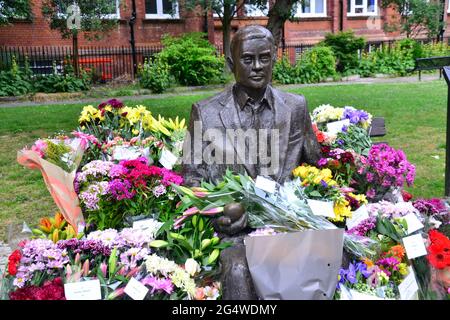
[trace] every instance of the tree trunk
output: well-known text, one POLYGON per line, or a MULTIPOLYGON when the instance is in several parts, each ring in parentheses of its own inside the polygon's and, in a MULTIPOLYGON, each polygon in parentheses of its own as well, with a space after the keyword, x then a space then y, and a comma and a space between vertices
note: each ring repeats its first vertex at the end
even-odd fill
POLYGON ((233 17, 231 15, 232 11, 231 13, 232 8, 230 4, 225 3, 224 6, 222 26, 223 42, 223 51, 226 59, 227 58, 231 56, 230 46, 231 30, 231 22, 233 17))
POLYGON ((78 33, 76 30, 73 34, 73 66, 74 72, 76 77, 79 77, 80 73, 79 62, 78 41, 78 33))
POLYGON ((273 35, 275 42, 276 47, 278 47, 281 41, 282 36, 282 32, 285 21, 289 19, 291 10, 294 3, 299 0, 277 0, 274 5, 270 9, 268 14, 269 18, 267 26, 267 29, 271 31, 273 35))

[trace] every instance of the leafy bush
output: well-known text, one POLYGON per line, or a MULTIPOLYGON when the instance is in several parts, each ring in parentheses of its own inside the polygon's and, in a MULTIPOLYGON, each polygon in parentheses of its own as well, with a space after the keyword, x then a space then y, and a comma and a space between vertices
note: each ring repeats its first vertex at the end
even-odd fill
POLYGON ((432 43, 426 44, 422 46, 422 57, 445 56, 446 56, 450 55, 450 48, 448 44, 443 42, 438 42, 440 43, 432 43))
POLYGON ((313 83, 320 82, 329 77, 332 77, 336 75, 335 67, 336 61, 332 51, 329 47, 323 46, 317 46, 302 54, 301 58, 297 62, 295 66, 291 66, 287 57, 285 57, 276 63, 274 67, 273 76, 274 80, 283 84, 308 83, 313 83))
POLYGON ((370 76, 374 74, 387 74, 403 76, 413 69, 415 64, 415 57, 421 54, 421 49, 414 40, 407 39, 394 43, 391 49, 390 47, 384 46, 380 49, 372 52, 369 54, 363 54, 360 62, 358 71, 361 76, 370 76))
POLYGON ((13 57, 11 64, 11 69, 4 71, 0 71, 0 96, 17 96, 26 94, 32 91, 31 76, 31 72, 27 61, 24 70, 20 70, 20 69, 16 62, 15 57, 13 57))
POLYGON ((365 46, 365 42, 364 38, 360 37, 356 37, 351 29, 350 31, 340 32, 335 34, 327 33, 325 39, 321 43, 331 48, 336 58, 337 64, 336 68, 338 72, 347 73, 353 70, 358 68, 359 64, 358 50, 362 50, 365 46))
POLYGON ((90 79, 86 73, 82 73, 79 79, 74 74, 66 74, 62 75, 60 74, 44 75, 37 77, 34 84, 34 88, 36 92, 52 93, 65 92, 77 92, 82 91, 89 90, 90 86, 90 79))
POLYGON ((143 66, 140 65, 138 70, 139 82, 142 88, 150 89, 154 93, 161 93, 167 90, 170 86, 170 70, 168 65, 160 59, 154 59, 154 61, 148 61, 146 60, 143 66))
POLYGON ((222 75, 224 67, 224 58, 217 56, 215 47, 202 37, 204 37, 204 33, 188 33, 179 38, 167 36, 163 38, 162 42, 165 46, 159 55, 161 62, 166 63, 169 67, 171 73, 180 84, 185 85, 204 85, 218 80, 222 75))

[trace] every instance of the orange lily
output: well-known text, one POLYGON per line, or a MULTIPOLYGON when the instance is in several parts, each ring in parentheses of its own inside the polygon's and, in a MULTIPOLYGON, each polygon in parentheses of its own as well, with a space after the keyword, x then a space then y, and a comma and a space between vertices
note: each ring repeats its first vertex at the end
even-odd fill
POLYGON ((46 233, 50 233, 52 229, 52 223, 51 223, 49 218, 47 217, 45 218, 40 219, 39 228, 46 233))
POLYGON ((54 224, 55 228, 60 229, 62 229, 63 225, 65 221, 65 220, 63 216, 60 212, 57 212, 54 218, 55 222, 54 224))

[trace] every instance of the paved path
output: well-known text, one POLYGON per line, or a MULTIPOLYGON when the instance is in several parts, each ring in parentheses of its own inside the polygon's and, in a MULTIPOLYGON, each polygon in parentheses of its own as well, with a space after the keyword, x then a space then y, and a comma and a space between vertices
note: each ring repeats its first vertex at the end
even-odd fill
MULTIPOLYGON (((286 90, 305 87, 318 86, 346 85, 359 84, 386 83, 415 83, 419 82, 417 74, 413 76, 392 78, 362 78, 351 80, 335 82, 330 82, 310 84, 280 85, 276 87, 286 90)), ((187 96, 192 95, 210 94, 223 90, 223 87, 212 86, 214 87, 200 88, 199 87, 185 88, 181 89, 180 92, 161 94, 114 97, 120 100, 136 101, 141 100, 166 98, 183 95, 187 96)), ((101 98, 86 98, 82 99, 77 99, 56 101, 40 102, 21 101, 11 102, 0 101, 0 108, 31 106, 48 105, 59 105, 82 104, 96 104, 103 99, 101 98)), ((432 74, 434 75, 422 75, 422 82, 438 80, 440 76, 432 74)))

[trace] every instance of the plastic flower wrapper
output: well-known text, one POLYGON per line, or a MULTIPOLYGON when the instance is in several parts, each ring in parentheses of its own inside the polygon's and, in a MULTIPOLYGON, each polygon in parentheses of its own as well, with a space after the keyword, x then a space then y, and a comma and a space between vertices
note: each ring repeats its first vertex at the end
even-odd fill
MULTIPOLYGON (((234 175, 228 170, 222 182, 215 185, 207 183, 202 183, 202 192, 196 188, 174 187, 182 196, 182 202, 191 208, 176 220, 175 224, 181 225, 192 214, 215 215, 223 212, 223 206, 233 202, 240 202, 245 206, 249 216, 249 225, 253 228, 260 228, 269 227, 278 232, 293 232, 311 229, 315 230, 338 229, 335 225, 323 217, 314 215, 306 202, 305 197, 298 181, 288 182, 281 186, 276 196, 268 197, 264 199, 256 194, 255 183, 252 178, 242 175, 234 175)), ((376 242, 367 238, 350 235, 344 235, 344 248, 356 256, 361 257, 372 256, 375 252, 376 242)))
POLYGON ((35 143, 35 148, 30 150, 25 149, 18 151, 17 156, 18 163, 30 169, 40 169, 46 186, 63 216, 74 229, 76 234, 78 231, 78 224, 84 222, 77 194, 74 188, 74 182, 77 169, 81 161, 83 153, 87 146, 83 141, 85 140, 79 138, 65 139, 59 145, 50 140, 37 140, 42 142, 35 143))

